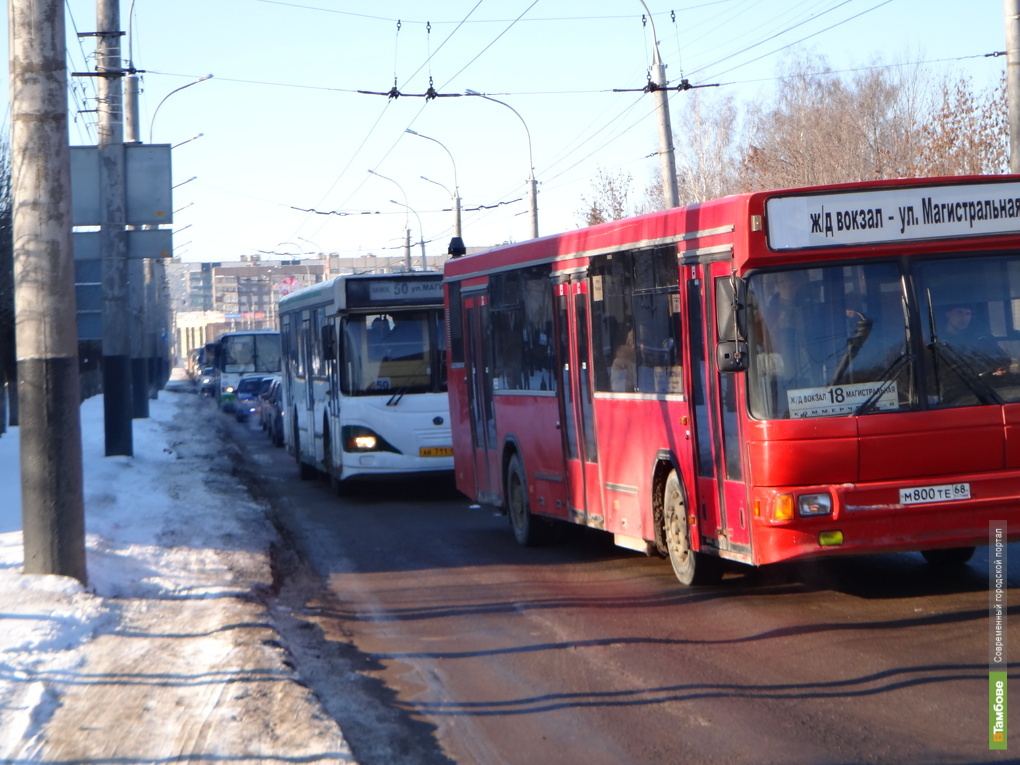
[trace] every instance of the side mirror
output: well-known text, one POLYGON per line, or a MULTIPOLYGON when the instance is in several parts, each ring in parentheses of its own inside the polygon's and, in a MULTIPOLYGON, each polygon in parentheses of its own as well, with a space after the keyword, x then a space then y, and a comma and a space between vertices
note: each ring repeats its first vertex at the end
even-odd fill
POLYGON ((717 349, 717 367, 721 373, 733 373, 746 371, 748 367, 748 348, 746 342, 737 340, 727 340, 718 342, 717 349))
POLYGON ((734 276, 716 279, 716 316, 718 339, 723 340, 739 340, 745 336, 747 299, 746 290, 746 284, 743 279, 734 276))

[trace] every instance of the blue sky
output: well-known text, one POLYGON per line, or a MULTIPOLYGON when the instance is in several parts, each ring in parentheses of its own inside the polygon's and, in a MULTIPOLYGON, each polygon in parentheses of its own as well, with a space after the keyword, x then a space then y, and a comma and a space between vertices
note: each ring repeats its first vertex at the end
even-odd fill
MULTIPOLYGON (((539 187, 539 231, 546 235, 578 226, 578 212, 598 170, 631 173, 639 196, 658 167, 654 104, 647 93, 613 93, 613 88, 641 88, 646 82, 653 43, 641 0, 462 0, 361 3, 330 0, 134 0, 132 50, 136 68, 145 70, 141 103, 142 140, 181 145, 174 151, 176 253, 186 260, 231 260, 261 252, 299 256, 317 253, 400 255, 406 223, 415 242, 423 236, 430 257, 445 252, 453 221, 447 190, 454 186, 454 165, 442 146, 404 132, 407 127, 441 142, 452 154, 464 208, 464 238, 470 246, 529 238, 525 181, 528 175, 528 141, 520 120, 504 105, 470 97, 420 98, 431 82, 439 93, 483 92, 510 104, 527 124, 539 187), (168 93, 211 72, 213 78, 175 93, 159 106, 168 93), (356 91, 389 91, 395 85, 403 95, 395 99, 356 91)), ((833 69, 924 60, 937 72, 966 73, 982 86, 997 82, 1006 60, 983 55, 1005 49, 1002 0, 681 0, 673 4, 648 0, 669 80, 722 85, 704 93, 761 99, 778 93, 777 64, 794 49, 824 55, 833 69)), ((95 29, 95 0, 67 0, 70 70, 90 69, 94 39, 74 36, 95 29)), ((74 114, 70 129, 72 145, 95 143, 94 114, 74 114)), ((76 108, 94 109, 90 82, 77 81, 76 108)), ((687 92, 671 95, 674 126, 687 92)), ((126 28, 130 2, 124 1, 121 21, 126 28)))

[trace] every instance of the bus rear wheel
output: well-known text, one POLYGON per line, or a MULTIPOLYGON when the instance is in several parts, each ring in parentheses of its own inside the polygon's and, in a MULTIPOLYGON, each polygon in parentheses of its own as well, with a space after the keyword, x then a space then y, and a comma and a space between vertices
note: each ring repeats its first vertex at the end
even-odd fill
POLYGON ((676 578, 685 586, 712 584, 718 583, 722 576, 722 562, 719 558, 693 551, 690 540, 691 531, 688 523, 686 503, 677 474, 674 470, 669 476, 664 487, 663 500, 665 534, 669 558, 676 578))
POLYGON ((552 539, 553 531, 550 522, 534 516, 530 510, 526 479, 520 458, 516 454, 510 458, 505 481, 507 512, 512 530, 518 543, 524 546, 537 546, 548 543, 552 539))
POLYGON ((974 553, 976 548, 972 546, 954 548, 925 550, 920 553, 928 563, 935 566, 961 566, 965 564, 970 560, 974 553))

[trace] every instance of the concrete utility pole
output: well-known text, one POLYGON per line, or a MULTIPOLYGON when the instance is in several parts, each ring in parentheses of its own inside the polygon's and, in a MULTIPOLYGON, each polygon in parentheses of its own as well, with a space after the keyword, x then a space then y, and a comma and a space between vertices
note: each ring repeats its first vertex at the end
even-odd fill
POLYGON ((86 583, 83 484, 74 264, 71 233, 70 160, 68 127, 64 4, 62 0, 9 0, 12 183, 15 268, 15 307, 20 407, 22 512, 25 573, 65 575, 86 583))
POLYGON ((107 456, 133 454, 132 433, 133 396, 132 392, 131 327, 129 307, 129 273, 125 224, 126 214, 125 165, 123 120, 123 79, 119 0, 97 0, 97 59, 99 112, 98 135, 102 220, 100 235, 102 257, 103 327, 102 335, 105 444, 107 456))
POLYGON ((1010 147, 1010 173, 1020 173, 1020 0, 1004 0, 1005 20, 1005 34, 1007 51, 1007 92, 1010 147))
POLYGON ((654 93, 657 107, 660 168, 662 178, 664 199, 667 208, 679 207, 679 198, 672 131, 667 92, 668 83, 665 73, 665 66, 661 61, 653 18, 644 0, 640 0, 650 24, 653 41, 653 61, 651 69, 651 83, 655 85, 654 93))

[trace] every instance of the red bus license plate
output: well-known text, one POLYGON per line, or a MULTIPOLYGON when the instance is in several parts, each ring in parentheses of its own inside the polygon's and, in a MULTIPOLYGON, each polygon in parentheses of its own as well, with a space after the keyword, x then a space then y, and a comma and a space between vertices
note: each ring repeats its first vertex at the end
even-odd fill
POLYGON ((970 499, 970 483, 957 483, 922 487, 906 488, 900 488, 900 503, 906 505, 954 501, 970 499))

